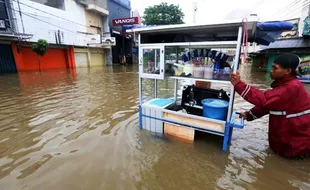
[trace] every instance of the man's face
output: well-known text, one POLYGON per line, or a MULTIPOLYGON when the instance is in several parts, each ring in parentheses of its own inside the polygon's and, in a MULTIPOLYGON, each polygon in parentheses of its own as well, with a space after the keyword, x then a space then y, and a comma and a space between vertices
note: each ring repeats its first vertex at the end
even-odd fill
POLYGON ((278 64, 277 63, 273 63, 272 68, 270 72, 270 76, 273 80, 277 80, 282 79, 286 77, 290 76, 291 72, 291 69, 289 68, 284 68, 282 67, 278 64))

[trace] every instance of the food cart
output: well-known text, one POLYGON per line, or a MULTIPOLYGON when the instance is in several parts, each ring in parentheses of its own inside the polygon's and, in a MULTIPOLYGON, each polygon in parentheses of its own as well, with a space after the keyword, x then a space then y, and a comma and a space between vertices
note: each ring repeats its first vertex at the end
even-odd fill
POLYGON ((234 128, 242 129, 244 125, 243 119, 239 119, 238 112, 234 111, 234 107, 235 91, 229 80, 229 72, 236 72, 239 68, 242 44, 248 41, 251 42, 255 39, 257 24, 257 20, 253 19, 246 22, 240 21, 235 21, 201 25, 177 25, 146 27, 128 29, 127 31, 137 37, 139 52, 139 128, 149 130, 156 135, 176 135, 182 138, 192 140, 196 131, 200 131, 217 135, 223 137, 222 151, 226 151, 231 141, 234 128), (174 93, 172 98, 158 98, 158 80, 174 80, 174 93), (150 79, 154 80, 154 97, 150 100, 146 100, 143 96, 143 79, 150 79), (184 85, 182 92, 182 99, 178 100, 178 86, 184 81, 199 81, 211 83, 211 88, 201 88, 194 85, 184 85), (216 84, 220 84, 221 88, 216 88, 216 84), (226 86, 225 91, 221 86, 226 86))

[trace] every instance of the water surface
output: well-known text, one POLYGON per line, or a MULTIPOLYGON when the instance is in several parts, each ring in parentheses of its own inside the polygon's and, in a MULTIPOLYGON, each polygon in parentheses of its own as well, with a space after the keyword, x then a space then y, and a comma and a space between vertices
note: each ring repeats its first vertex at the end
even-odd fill
MULTIPOLYGON (((247 124, 243 130, 234 130, 232 145, 226 153, 221 151, 221 138, 210 135, 197 137, 195 143, 191 144, 169 139, 161 139, 152 137, 150 133, 138 130, 138 83, 137 68, 132 66, 115 66, 102 68, 80 69, 73 71, 53 71, 38 73, 24 73, 0 76, 0 189, 10 190, 23 189, 37 190, 42 189, 66 189, 70 190, 83 189, 177 189, 310 189, 310 160, 296 161, 287 160, 275 155, 268 147, 267 134, 268 117, 247 124)), ((271 80, 263 73, 251 73, 248 67, 242 71, 243 79, 261 89, 266 89, 271 80)), ((161 81, 159 87, 161 97, 172 95, 173 81, 165 82, 161 81)), ((247 103, 237 96, 235 105, 237 110, 251 109, 251 105, 247 103)), ((145 96, 153 96, 153 81, 144 81, 145 96)))

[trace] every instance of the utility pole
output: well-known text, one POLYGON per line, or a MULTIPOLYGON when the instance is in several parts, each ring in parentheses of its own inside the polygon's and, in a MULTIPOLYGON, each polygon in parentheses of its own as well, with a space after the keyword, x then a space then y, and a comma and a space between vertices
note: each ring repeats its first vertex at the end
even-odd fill
POLYGON ((299 30, 298 32, 300 37, 302 35, 304 26, 304 21, 310 14, 310 0, 303 0, 301 11, 299 25, 299 30))
POLYGON ((21 11, 20 4, 19 0, 17 0, 18 6, 19 12, 18 10, 20 17, 23 31, 24 35, 25 34, 25 30, 23 21, 23 17, 21 11))
POLYGON ((197 7, 197 2, 195 1, 193 5, 193 23, 195 24, 196 23, 196 19, 197 7))

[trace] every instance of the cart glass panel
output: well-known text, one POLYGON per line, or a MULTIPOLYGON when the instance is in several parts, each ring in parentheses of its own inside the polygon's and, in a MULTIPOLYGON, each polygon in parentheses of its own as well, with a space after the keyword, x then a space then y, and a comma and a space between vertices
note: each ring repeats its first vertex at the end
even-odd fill
POLYGON ((163 54, 163 48, 159 47, 142 47, 140 51, 140 72, 141 76, 146 78, 163 79, 164 75, 164 68, 163 70, 164 65, 163 61, 164 59, 163 54))
POLYGON ((205 48, 202 46, 177 46, 179 47, 171 46, 165 46, 165 76, 171 76, 200 79, 213 80, 228 81, 231 68, 233 64, 233 60, 234 54, 228 49, 211 49, 205 48))
POLYGON ((153 74, 159 74, 160 72, 160 49, 143 49, 143 71, 144 73, 153 74))

